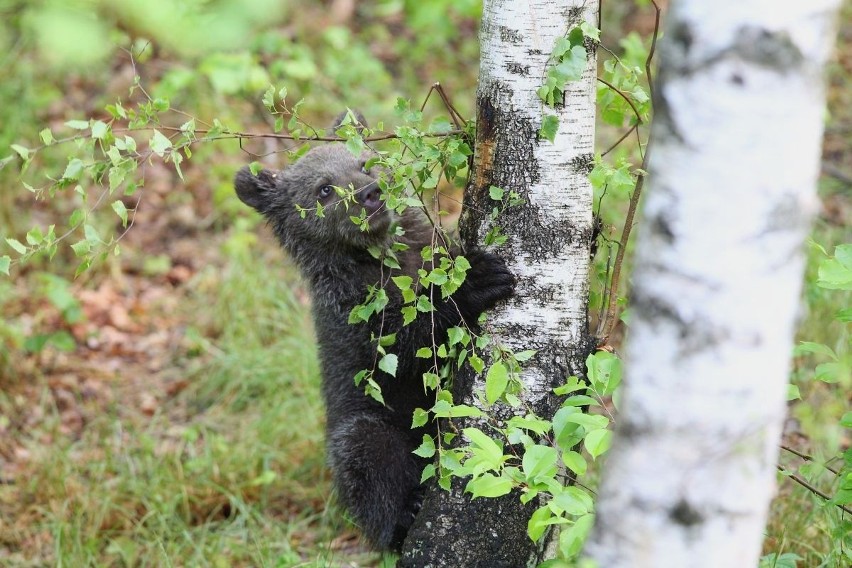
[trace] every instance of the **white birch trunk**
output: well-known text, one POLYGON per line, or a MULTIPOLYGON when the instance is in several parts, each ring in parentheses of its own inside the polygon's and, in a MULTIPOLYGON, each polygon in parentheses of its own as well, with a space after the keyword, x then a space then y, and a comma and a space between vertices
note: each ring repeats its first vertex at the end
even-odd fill
POLYGON ((824 106, 822 69, 834 38, 834 18, 840 0, 781 2, 770 0, 681 1, 673 3, 663 44, 648 191, 637 251, 632 303, 635 313, 628 340, 625 392, 613 447, 605 465, 596 525, 586 551, 603 567, 756 567, 769 503, 775 491, 775 466, 785 407, 785 391, 803 271, 803 245, 815 207, 824 106))
POLYGON ((555 381, 568 375, 553 376, 554 364, 564 371, 576 372, 566 357, 574 345, 586 344, 590 237, 592 232, 592 187, 587 177, 592 165, 594 148, 596 64, 592 52, 582 80, 568 84, 563 103, 557 110, 545 106, 535 91, 543 84, 548 60, 555 42, 584 19, 596 25, 597 3, 584 0, 521 2, 506 0, 485 1, 481 34, 478 137, 473 191, 468 191, 463 229, 470 243, 477 243, 492 225, 485 214, 494 206, 487 196, 490 185, 519 192, 526 202, 496 220, 510 240, 499 252, 506 257, 519 282, 516 299, 489 317, 489 323, 496 329, 506 329, 497 339, 516 350, 537 349, 557 353, 550 364, 540 365, 535 360, 524 368, 525 399, 533 404, 547 396, 555 381), (553 143, 535 138, 545 113, 559 116, 559 128, 553 143))
MULTIPOLYGON (((508 305, 489 314, 487 327, 496 341, 515 350, 536 349, 538 354, 525 364, 521 379, 525 388, 521 394, 527 408, 550 418, 558 407, 551 389, 571 374, 581 374, 591 345, 587 332, 588 269, 592 232, 592 190, 587 176, 593 162, 595 82, 596 69, 593 45, 582 80, 568 84, 563 103, 553 109, 546 106, 536 93, 544 83, 555 41, 585 20, 597 24, 597 0, 484 0, 481 34, 480 80, 477 95, 477 137, 472 180, 466 192, 460 231, 467 246, 481 246, 491 222, 489 215, 496 203, 488 197, 491 185, 518 193, 525 202, 502 213, 495 221, 509 241, 498 250, 518 279, 516 295, 508 305), (537 136, 544 114, 557 114, 560 122, 554 143, 537 136)), ((514 567, 535 564, 542 554, 525 534, 534 505, 522 506, 516 493, 497 499, 472 499, 463 493, 464 482, 457 482, 450 491, 431 491, 409 535, 400 566, 467 566, 514 567)), ((481 406, 484 378, 464 375, 456 378, 456 402, 481 406)), ((491 406, 485 412, 507 416, 513 410, 491 406)))

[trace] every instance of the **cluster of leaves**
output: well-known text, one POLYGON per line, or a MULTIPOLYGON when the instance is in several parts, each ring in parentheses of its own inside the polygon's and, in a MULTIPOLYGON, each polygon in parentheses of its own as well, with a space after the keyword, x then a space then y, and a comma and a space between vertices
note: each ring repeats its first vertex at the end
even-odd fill
MULTIPOLYGON (((179 177, 183 179, 181 164, 192 156, 191 146, 199 142, 238 137, 216 119, 203 130, 196 129, 196 119, 190 118, 177 127, 168 126, 162 118, 171 110, 168 99, 153 98, 141 87, 137 76, 128 96, 142 93, 142 100, 134 104, 119 100, 105 107, 110 119, 68 120, 63 126, 72 133, 57 139, 49 127, 40 131, 41 145, 30 148, 15 143, 12 148, 20 159, 22 177, 45 149, 53 146, 73 144, 75 151, 68 158, 63 171, 60 175, 45 174, 46 181, 29 183, 22 179, 22 184, 38 199, 53 199, 62 190, 73 188, 77 205, 68 218, 64 232, 57 236, 55 223, 44 230, 37 226, 28 231, 25 244, 11 236, 4 240, 19 256, 14 260, 8 255, 0 256, 0 271, 8 275, 10 264, 25 262, 38 254, 53 258, 62 242, 77 238, 69 246, 79 261, 77 275, 89 268, 97 257, 103 259, 109 254, 119 254, 119 242, 123 234, 104 236, 92 218, 104 201, 109 201, 125 232, 132 223, 133 206, 129 210, 125 202, 144 186, 144 175, 139 173, 140 167, 156 158, 172 165, 179 177), (98 188, 92 196, 90 188, 98 188)), ((3 159, 5 163, 11 162, 15 155, 3 159)))
MULTIPOLYGON (((548 106, 552 108, 564 104, 564 97, 567 84, 579 80, 586 69, 588 62, 586 40, 599 41, 599 30, 583 22, 580 26, 573 28, 563 37, 558 38, 550 57, 551 65, 547 68, 545 83, 539 87, 537 93, 540 99, 548 106)), ((559 121, 556 115, 545 113, 539 132, 539 136, 553 142, 559 125, 559 121)))
MULTIPOLYGON (((823 560, 828 565, 845 565, 852 562, 852 517, 849 512, 852 507, 852 448, 846 448, 840 455, 824 461, 805 456, 805 461, 796 468, 796 472, 784 469, 780 473, 800 483, 803 478, 811 488, 818 485, 826 476, 830 477, 831 495, 814 494, 819 509, 823 511, 833 545, 823 560)), ((846 332, 836 348, 817 342, 801 342, 794 350, 794 355, 799 356, 809 354, 823 360, 813 370, 813 380, 838 387, 841 392, 848 392, 852 385, 852 339, 846 332)), ((852 244, 847 243, 836 246, 832 255, 819 245, 815 246, 822 258, 818 268, 816 286, 825 290, 852 292, 852 244)), ((839 309, 834 317, 836 321, 847 327, 852 321, 852 306, 839 309)), ((852 411, 847 411, 840 417, 839 429, 852 429, 852 411)), ((798 385, 791 384, 788 398, 792 400, 800 398, 798 385)), ((786 559, 792 567, 801 557, 792 553, 786 553, 786 559)), ((781 555, 777 561, 782 562, 785 555, 781 555)))
MULTIPOLYGON (((621 381, 621 360, 604 350, 589 356, 587 381, 574 376, 555 392, 565 400, 552 420, 537 416, 523 405, 520 397, 522 365, 536 354, 531 350, 514 352, 495 343, 487 332, 476 334, 468 327, 451 327, 446 342, 420 346, 415 356, 433 361, 432 369, 423 375, 424 386, 437 392, 433 407, 415 409, 411 428, 423 427, 429 420, 438 420, 439 433, 434 437, 426 433, 414 454, 435 460, 422 471, 422 482, 435 478, 439 486, 448 489, 454 477, 467 479, 466 489, 474 498, 503 496, 516 489, 525 503, 535 500, 541 504, 529 522, 528 535, 536 542, 551 525, 566 525, 560 536, 561 558, 576 556, 593 521, 593 495, 587 488, 568 482, 588 473, 590 463, 607 451, 612 437, 607 405, 621 381), (476 406, 455 403, 449 388, 454 372, 466 363, 477 373, 485 373, 485 387, 476 406), (488 410, 499 403, 513 409, 514 416, 502 423, 488 410), (477 419, 483 427, 445 428, 456 419, 477 419), (600 408, 601 413, 590 413, 589 408, 600 408)), ((439 120, 424 130, 417 126, 422 117, 401 100, 397 109, 405 123, 394 131, 397 137, 367 165, 380 164, 385 172, 379 182, 387 206, 401 213, 408 207, 421 207, 425 193, 437 186, 441 178, 454 183, 464 179, 470 149, 464 136, 449 136, 430 139, 430 135, 450 132, 450 124, 439 120)), ((470 265, 464 255, 450 256, 444 236, 436 226, 434 242, 420 251, 422 264, 415 276, 399 273, 400 265, 397 255, 407 249, 399 240, 380 250, 371 251, 387 270, 387 281, 402 298, 401 317, 406 326, 420 316, 433 312, 437 295, 446 300, 463 282, 470 265)), ((374 368, 361 370, 354 379, 368 395, 382 403, 382 393, 374 374, 379 371, 396 376, 398 358, 389 348, 395 344, 396 336, 379 334, 373 338, 378 352, 374 368)), ((363 324, 384 316, 391 291, 379 285, 369 289, 365 301, 351 310, 350 324, 363 324)), ((492 186, 488 192, 494 204, 490 216, 494 222, 503 211, 522 202, 517 194, 492 186)), ((361 154, 370 131, 344 127, 337 132, 347 138, 347 146, 356 156, 361 154)), ((498 244, 506 238, 495 224, 485 242, 498 244)), ((355 188, 338 188, 342 207, 350 203, 355 188)), ((353 216, 351 221, 362 226, 367 220, 353 216)))
POLYGON ((453 404, 449 391, 441 391, 434 408, 415 413, 413 427, 424 424, 427 414, 446 419, 470 417, 482 420, 487 431, 477 427, 468 427, 459 432, 451 430, 438 435, 436 440, 426 434, 415 453, 426 458, 437 457, 437 463, 427 466, 423 474, 424 481, 437 475, 439 485, 448 490, 452 477, 468 478, 465 490, 474 498, 502 496, 516 490, 525 504, 538 498, 539 506, 528 522, 528 536, 537 542, 551 525, 563 525, 559 540, 560 558, 567 559, 577 555, 593 522, 594 495, 585 485, 568 483, 577 480, 589 472, 589 458, 594 461, 608 450, 612 439, 611 425, 613 420, 607 401, 617 402, 622 373, 620 359, 608 352, 600 350, 587 358, 587 381, 573 376, 554 392, 565 398, 551 421, 524 410, 519 397, 521 364, 535 355, 534 351, 513 352, 495 347, 486 376, 486 386, 481 405, 487 409, 500 401, 519 412, 503 423, 475 406, 453 404), (460 433, 467 443, 456 447, 449 447, 460 433))

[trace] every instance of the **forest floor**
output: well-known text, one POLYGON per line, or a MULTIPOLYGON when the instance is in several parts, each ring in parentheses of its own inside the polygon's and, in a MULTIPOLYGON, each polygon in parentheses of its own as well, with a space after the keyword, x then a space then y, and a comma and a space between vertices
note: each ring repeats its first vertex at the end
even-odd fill
MULTIPOLYGON (((206 172, 188 165, 182 192, 174 172, 154 163, 146 173, 146 191, 131 228, 121 242, 122 252, 74 280, 72 258, 67 258, 70 274, 55 275, 44 266, 27 267, 0 284, 0 333, 15 337, 21 348, 0 355, 0 566, 374 566, 391 561, 368 551, 332 501, 323 448, 323 417, 307 292, 266 229, 256 218, 222 211, 239 210, 226 173, 211 183, 206 172)), ((847 2, 836 63, 832 66, 828 90, 830 114, 824 147, 823 206, 815 231, 815 240, 830 245, 849 240, 852 210, 852 13, 847 2)), ((791 445, 809 450, 810 443, 799 424, 849 407, 849 397, 820 385, 802 388, 808 407, 793 414, 787 436, 791 445)), ((767 547, 799 549, 788 520, 799 507, 812 508, 809 496, 786 484, 781 492, 790 498, 776 504, 767 547)), ((836 296, 813 308, 800 338, 828 342, 837 330, 821 328, 822 318, 836 310, 836 296)), ((55 212, 48 204, 38 203, 34 216, 48 220, 55 212)), ((16 208, 33 208, 26 197, 16 200, 16 208)), ((241 165, 236 158, 226 165, 233 172, 241 165)), ((799 515, 805 534, 811 518, 799 515)), ((800 359, 802 374, 811 360, 800 359)))

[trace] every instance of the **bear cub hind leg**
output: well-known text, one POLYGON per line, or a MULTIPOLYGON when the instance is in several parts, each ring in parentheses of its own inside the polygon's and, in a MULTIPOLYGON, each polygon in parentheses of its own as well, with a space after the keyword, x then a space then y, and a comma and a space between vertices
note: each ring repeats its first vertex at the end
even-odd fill
POLYGON ((357 417, 338 423, 328 434, 328 452, 338 496, 357 522, 368 541, 378 549, 400 550, 406 534, 420 508, 424 494, 420 481, 421 472, 426 462, 412 453, 415 448, 410 431, 403 431, 379 417, 370 415, 357 417))

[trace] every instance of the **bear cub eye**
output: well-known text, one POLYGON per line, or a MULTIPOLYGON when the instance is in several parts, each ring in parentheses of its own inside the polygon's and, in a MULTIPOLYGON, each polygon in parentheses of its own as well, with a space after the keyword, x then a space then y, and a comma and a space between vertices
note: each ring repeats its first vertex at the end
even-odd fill
POLYGON ((322 187, 321 187, 319 191, 319 195, 321 198, 325 198, 329 196, 334 190, 333 186, 331 185, 326 185, 322 187))

